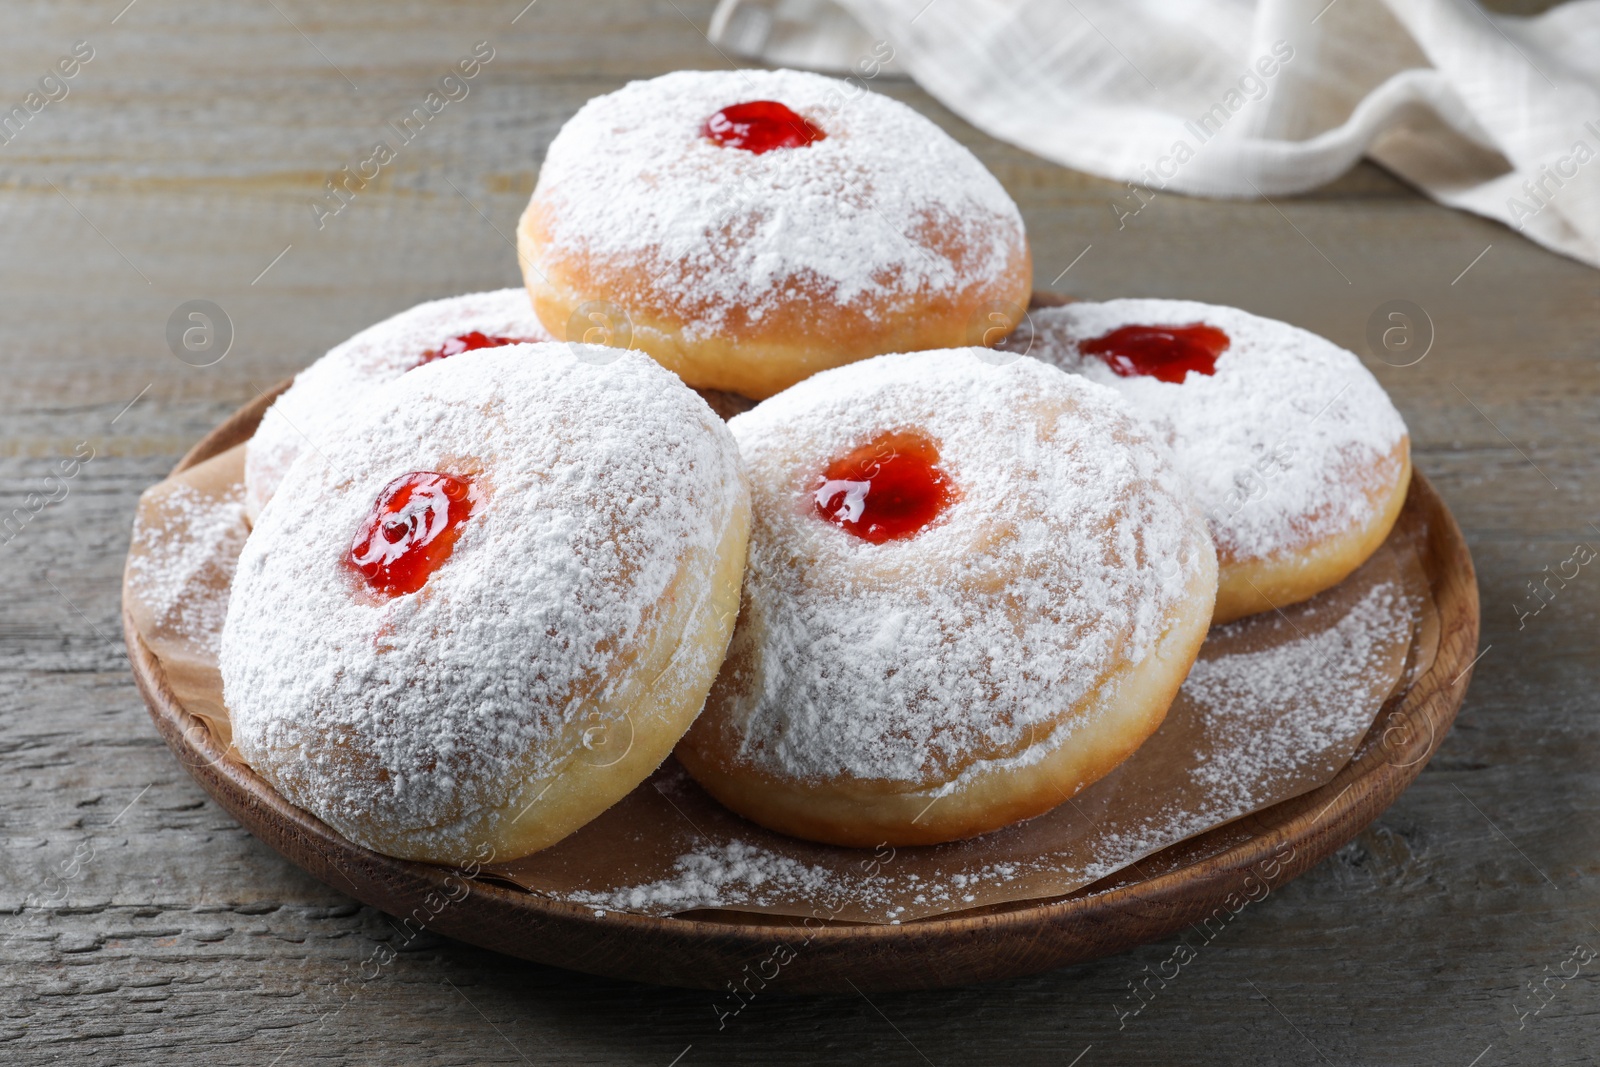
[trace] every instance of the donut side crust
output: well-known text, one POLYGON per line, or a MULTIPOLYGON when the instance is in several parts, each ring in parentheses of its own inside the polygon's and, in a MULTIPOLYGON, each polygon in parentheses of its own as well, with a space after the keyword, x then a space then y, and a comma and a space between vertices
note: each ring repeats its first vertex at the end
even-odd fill
POLYGON ((1219 557, 1219 580, 1213 625, 1299 603, 1339 584, 1370 558, 1388 537, 1403 508, 1412 476, 1408 434, 1377 464, 1394 474, 1365 493, 1370 506, 1370 520, 1343 530, 1303 548, 1296 548, 1265 557, 1230 559, 1225 550, 1219 557))
MULTIPOLYGON (((1032 290, 1032 257, 1024 236, 1011 251, 1005 270, 990 279, 955 290, 900 292, 856 306, 841 306, 821 293, 798 291, 795 297, 755 318, 738 309, 713 336, 689 337, 693 322, 665 310, 671 294, 657 293, 653 279, 639 266, 588 261, 564 252, 552 239, 544 202, 535 194, 518 223, 518 254, 537 317, 557 340, 584 341, 585 336, 568 337, 568 327, 581 307, 596 301, 610 304, 626 313, 632 346, 644 351, 692 387, 730 391, 759 401, 823 370, 886 353, 958 347, 979 343, 986 323, 985 308, 1026 309, 1032 290)), ((921 237, 933 254, 959 260, 972 258, 970 250, 953 246, 953 237, 935 232, 921 237)))
POLYGON ((953 783, 930 782, 909 787, 903 782, 844 780, 801 782, 776 778, 739 759, 723 731, 705 715, 692 727, 675 753, 693 777, 725 806, 771 829, 810 840, 849 847, 929 845, 975 836, 1049 811, 1122 764, 1160 725, 1204 642, 1212 614, 1216 587, 1215 555, 1207 539, 1202 561, 1151 653, 1137 664, 1122 664, 1073 711, 1070 734, 1058 743, 1043 737, 1040 744, 1053 746, 1041 757, 1021 767, 1009 761, 969 766, 953 783))

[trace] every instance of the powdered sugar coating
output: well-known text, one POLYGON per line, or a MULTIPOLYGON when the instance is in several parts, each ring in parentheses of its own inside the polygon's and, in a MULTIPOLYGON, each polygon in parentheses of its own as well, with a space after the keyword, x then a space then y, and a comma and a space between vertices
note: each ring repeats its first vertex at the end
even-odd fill
POLYGON ((361 844, 372 843, 364 827, 378 818, 439 854, 470 854, 473 822, 511 801, 528 778, 558 771, 575 753, 553 744, 621 684, 625 666, 647 638, 662 598, 686 559, 712 560, 744 492, 736 448, 722 421, 675 377, 638 352, 544 343, 462 353, 381 385, 316 452, 303 453, 263 512, 240 558, 220 647, 224 690, 240 752, 285 796, 361 844), (470 474, 483 497, 447 559, 415 594, 390 598, 373 595, 345 561, 353 533, 387 482, 418 469, 470 474))
POLYGON ((849 779, 951 784, 977 766, 1039 759, 1073 731, 1073 708, 1108 680, 1118 663, 1136 664, 1150 653, 1211 555, 1203 522, 1167 459, 1111 391, 1027 358, 999 365, 985 349, 954 349, 879 357, 817 375, 730 421, 752 483, 753 523, 741 619, 708 708, 732 731, 740 759, 789 780, 849 779), (894 431, 918 431, 932 439, 959 498, 913 538, 870 545, 816 516, 813 502, 819 474, 832 459, 894 431))
POLYGON ((391 380, 422 364, 425 354, 451 338, 472 332, 533 342, 552 340, 534 313, 526 291, 520 287, 461 295, 420 304, 356 333, 296 376, 294 383, 268 409, 246 450, 245 505, 251 519, 258 515, 302 450, 322 448, 351 410, 378 384, 391 380))
POLYGON ((686 337, 709 337, 727 325, 731 313, 755 322, 773 307, 807 297, 849 307, 880 307, 893 295, 958 291, 996 278, 1025 244, 1020 212, 1001 186, 973 155, 924 117, 897 101, 836 79, 791 70, 676 71, 588 101, 563 128, 549 148, 533 200, 546 204, 552 245, 611 274, 639 274, 651 280, 647 291, 616 294, 622 303, 640 299, 690 324, 686 337), (776 99, 824 131, 825 139, 800 147, 757 153, 717 145, 702 133, 706 119, 726 105, 776 99))
POLYGON ((1382 387, 1354 354, 1306 330, 1230 307, 1176 300, 1122 299, 1100 303, 1082 302, 1030 312, 1034 330, 1004 343, 1069 371, 1118 390, 1172 448, 1177 465, 1210 518, 1219 554, 1228 560, 1265 559, 1304 549, 1326 537, 1360 526, 1374 518, 1374 502, 1394 473, 1384 461, 1406 434, 1406 426, 1382 387), (1201 322, 1222 329, 1231 339, 1210 376, 1191 371, 1182 383, 1166 383, 1149 376, 1120 377, 1099 357, 1081 355, 1077 344, 1127 325, 1178 326, 1201 322))

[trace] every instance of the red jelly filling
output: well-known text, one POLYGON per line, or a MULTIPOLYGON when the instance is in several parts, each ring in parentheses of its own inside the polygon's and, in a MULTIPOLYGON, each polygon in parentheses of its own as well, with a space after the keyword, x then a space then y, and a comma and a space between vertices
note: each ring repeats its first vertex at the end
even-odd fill
POLYGON ((786 106, 776 101, 763 100, 736 104, 720 110, 707 119, 703 129, 703 134, 722 146, 742 149, 759 155, 778 148, 801 147, 826 138, 823 132, 786 106))
POLYGON ((1221 329, 1197 323, 1184 326, 1125 326, 1099 337, 1080 342, 1079 349, 1084 354, 1100 356, 1119 377, 1148 376, 1164 382, 1182 383, 1190 370, 1213 376, 1217 358, 1230 346, 1230 339, 1221 329))
POLYGON ((816 511, 823 518, 862 539, 875 544, 912 537, 942 513, 958 494, 946 474, 938 468, 939 453, 934 443, 918 433, 884 433, 869 444, 833 461, 823 474, 814 495, 816 511))
POLYGON ((374 590, 392 597, 416 592, 450 555, 464 521, 471 515, 475 507, 469 478, 437 472, 413 472, 397 478, 384 487, 352 541, 348 560, 374 590))
POLYGON ((521 343, 532 343, 521 339, 486 335, 479 331, 471 331, 462 335, 450 338, 439 347, 424 351, 420 365, 467 351, 488 348, 492 348, 521 343))

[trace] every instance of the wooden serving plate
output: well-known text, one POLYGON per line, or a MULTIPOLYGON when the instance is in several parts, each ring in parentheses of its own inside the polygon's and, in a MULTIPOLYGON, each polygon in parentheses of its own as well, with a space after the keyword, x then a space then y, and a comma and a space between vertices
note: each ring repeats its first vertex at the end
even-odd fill
MULTIPOLYGON (((433 916, 426 925, 438 933, 513 956, 600 975, 677 986, 723 990, 779 959, 778 977, 762 972, 774 989, 791 992, 936 988, 1027 974, 1115 953, 1170 935, 1216 914, 1219 919, 1314 866, 1374 820, 1413 781, 1446 735, 1466 691, 1478 644, 1479 606, 1473 564, 1457 524, 1427 479, 1415 473, 1401 521, 1423 530, 1417 546, 1440 616, 1439 644, 1433 664, 1406 690, 1387 701, 1353 761, 1321 788, 1182 842, 1062 899, 1003 905, 893 926, 830 923, 726 912, 650 917, 569 904, 478 880, 459 880, 444 868, 387 857, 359 847, 285 800, 246 767, 229 760, 201 722, 178 704, 156 659, 123 612, 124 632, 133 673, 160 734, 199 784, 254 835, 320 880, 394 916, 433 916)), ((281 387, 242 408, 189 451, 174 470, 179 472, 247 440, 281 387)))

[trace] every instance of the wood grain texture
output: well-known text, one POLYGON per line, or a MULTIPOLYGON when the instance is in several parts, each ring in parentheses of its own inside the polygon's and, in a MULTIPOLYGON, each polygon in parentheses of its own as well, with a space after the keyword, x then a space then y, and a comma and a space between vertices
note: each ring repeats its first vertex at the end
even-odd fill
POLYGON ((138 4, 33 3, 8 6, 0 36, 0 104, 15 105, 74 40, 91 41, 96 59, 0 153, 0 331, 0 516, 20 507, 81 441, 96 455, 6 546, 0 610, 0 1060, 7 1063, 603 1063, 690 1067, 704 1063, 1045 1064, 1299 1063, 1590 1064, 1600 1058, 1600 982, 1554 979, 1540 1013, 1527 988, 1560 970, 1577 941, 1600 946, 1600 700, 1600 576, 1588 567, 1518 628, 1529 582, 1569 558, 1579 539, 1598 545, 1600 276, 1492 224, 1429 204, 1376 168, 1362 167, 1317 193, 1274 203, 1201 201, 1161 194, 1120 230, 1110 206, 1126 188, 1059 169, 975 132, 904 81, 883 84, 976 151, 1020 202, 1035 250, 1036 284, 1088 295, 1188 296, 1231 303, 1319 330, 1361 354, 1393 394, 1413 433, 1416 462, 1460 519, 1478 568, 1486 651, 1455 729, 1417 782, 1372 826, 1314 870, 1246 909, 1127 1018, 1131 989, 1174 955, 1179 939, 1025 979, 943 992, 793 997, 777 982, 728 1018, 712 996, 583 977, 427 936, 406 941, 389 918, 319 884, 248 835, 195 785, 152 731, 117 639, 119 577, 136 496, 225 415, 363 325, 423 298, 516 282, 509 235, 550 136, 583 100, 633 77, 726 62, 702 38, 712 4, 698 0, 542 0, 510 26, 522 3, 138 4), (498 53, 465 101, 451 105, 385 176, 319 232, 306 202, 478 39, 492 39, 498 53), (233 351, 207 369, 179 363, 164 340, 168 315, 192 297, 221 303, 236 328, 233 351), (1426 360, 1388 367, 1364 343, 1369 316, 1394 298, 1423 306, 1437 335, 1426 360))

